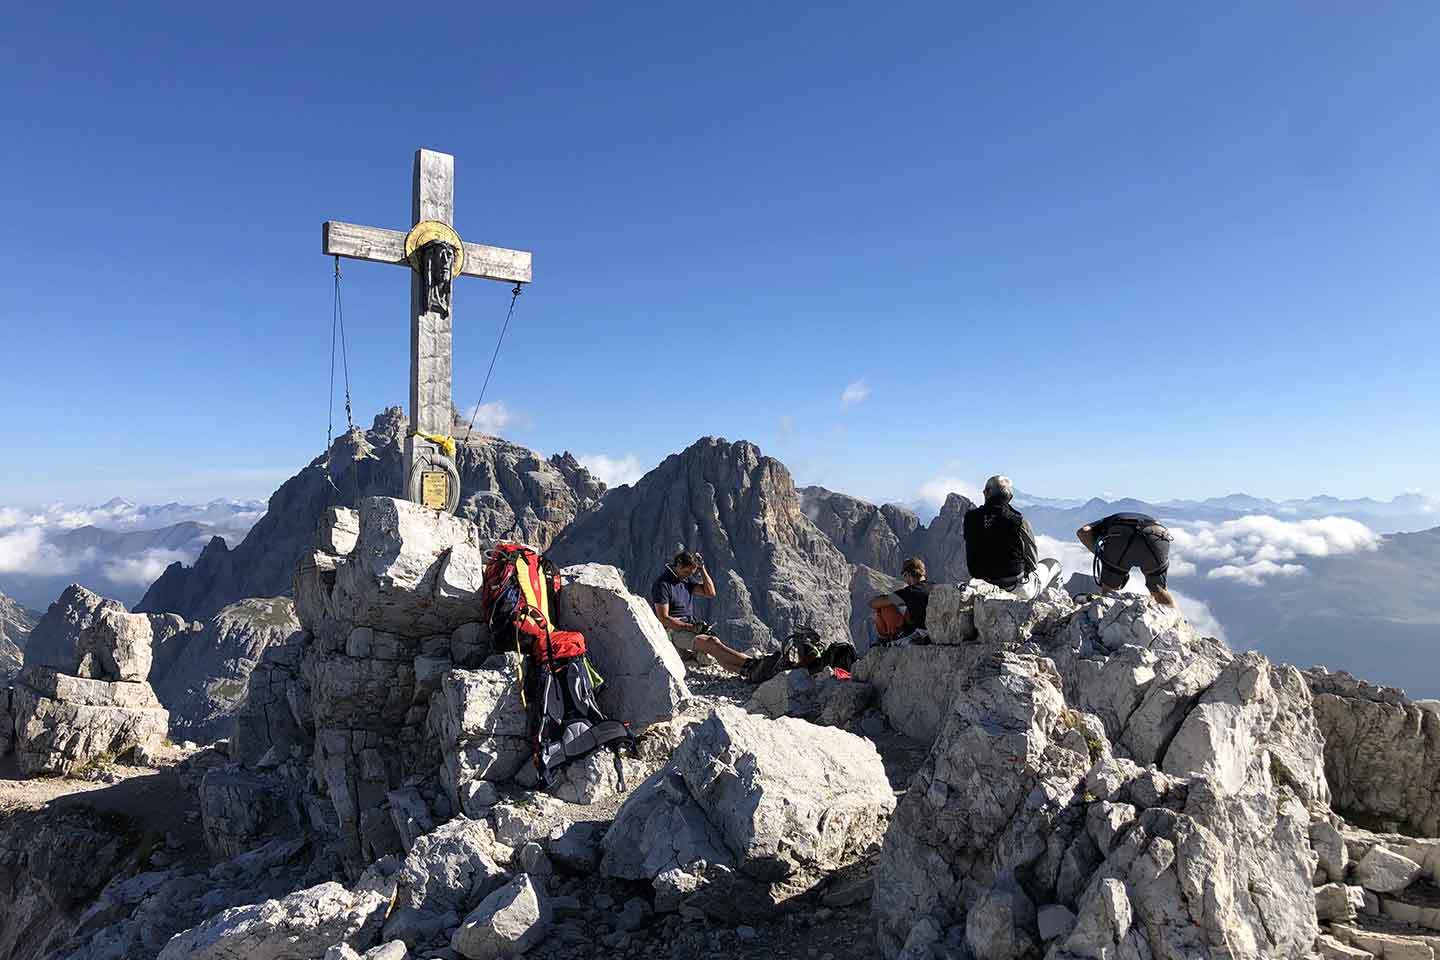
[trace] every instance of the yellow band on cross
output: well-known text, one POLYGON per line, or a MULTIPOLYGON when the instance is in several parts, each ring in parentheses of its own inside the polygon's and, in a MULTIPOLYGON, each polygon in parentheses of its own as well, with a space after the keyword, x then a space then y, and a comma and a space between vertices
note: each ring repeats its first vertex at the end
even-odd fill
POLYGON ((457 444, 453 437, 445 435, 427 434, 415 431, 412 435, 430 442, 438 446, 445 455, 453 460, 456 454, 457 444))

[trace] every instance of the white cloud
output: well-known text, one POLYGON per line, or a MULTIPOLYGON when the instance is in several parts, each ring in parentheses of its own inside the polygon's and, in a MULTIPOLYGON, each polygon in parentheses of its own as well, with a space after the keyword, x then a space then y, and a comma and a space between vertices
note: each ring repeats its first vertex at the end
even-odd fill
POLYGON ((632 484, 639 480, 646 472, 638 458, 633 453, 617 458, 602 454, 579 454, 576 459, 608 487, 632 484))
POLYGON ((58 574, 67 572, 70 568, 65 559, 52 545, 46 542, 44 530, 37 525, 17 529, 0 537, 0 573, 58 574))
POLYGON ((506 427, 518 423, 519 419, 516 413, 502 401, 492 401, 467 408, 459 413, 460 420, 468 426, 473 421, 473 429, 481 433, 496 436, 506 427))
POLYGON ((142 505, 117 498, 95 507, 73 507, 58 503, 32 510, 0 506, 0 574, 32 577, 67 576, 103 590, 109 585, 147 587, 172 561, 192 562, 210 537, 206 533, 182 550, 154 549, 136 553, 115 552, 109 548, 64 546, 57 536, 85 525, 118 532, 162 529, 187 520, 210 524, 234 543, 264 512, 263 504, 251 501, 219 499, 202 504, 169 503, 158 505, 142 505))
POLYGON ((976 503, 981 502, 982 498, 977 487, 956 477, 947 476, 934 479, 922 485, 916 495, 916 499, 938 510, 944 503, 950 493, 958 493, 976 503))
MULTIPOLYGON (((1382 538, 1363 524, 1349 518, 1333 517, 1293 520, 1257 515, 1219 523, 1201 522, 1169 523, 1173 539, 1169 574, 1172 579, 1202 575, 1209 580, 1227 580, 1249 586, 1259 586, 1270 578, 1303 576, 1307 573, 1303 558, 1331 556, 1377 549, 1382 538)), ((1067 575, 1074 572, 1091 573, 1091 554, 1077 542, 1064 542, 1045 536, 1037 538, 1043 550, 1063 561, 1067 575)))
MULTIPOLYGON (((1174 597, 1177 606, 1190 624, 1203 635, 1217 638, 1223 641, 1228 641, 1225 629, 1205 602, 1190 596, 1171 586, 1170 593, 1174 597)), ((1143 589, 1143 578, 1140 578, 1140 589, 1143 589)), ((1132 584, 1127 583, 1127 590, 1131 589, 1132 584)), ((1139 592, 1138 588, 1130 592, 1139 592)))
POLYGON ((870 396, 871 388, 863 377, 848 384, 842 392, 841 397, 842 407, 846 408, 860 404, 870 396))
POLYGON ((1172 525, 1172 573, 1177 576, 1192 575, 1202 566, 1209 568, 1204 575, 1209 579, 1227 579, 1255 587, 1272 577, 1302 576, 1307 570, 1299 559, 1340 555, 1378 548, 1382 538, 1362 523, 1349 518, 1333 517, 1290 520, 1256 514, 1216 524, 1201 522, 1172 525))
POLYGON ((1259 586, 1269 577, 1290 577, 1304 575, 1308 570, 1301 564, 1280 564, 1270 560, 1261 560, 1244 564, 1227 564, 1207 570, 1206 578, 1214 580, 1228 579, 1250 586, 1259 586))
POLYGON ((139 556, 119 558, 107 562, 102 565, 100 571, 101 576, 116 583, 140 587, 146 587, 153 583, 170 564, 177 561, 188 563, 193 561, 195 554, 172 550, 156 549, 146 551, 139 556))

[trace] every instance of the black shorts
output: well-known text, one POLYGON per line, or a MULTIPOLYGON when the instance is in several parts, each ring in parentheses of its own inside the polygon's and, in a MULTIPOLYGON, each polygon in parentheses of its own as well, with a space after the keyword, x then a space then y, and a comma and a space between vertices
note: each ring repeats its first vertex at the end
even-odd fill
POLYGON ((1113 590, 1121 589, 1127 582, 1132 568, 1139 568, 1145 575, 1147 589, 1154 590, 1167 588, 1170 541, 1168 537, 1162 537, 1149 532, 1152 528, 1131 528, 1117 530, 1104 536, 1098 556, 1101 560, 1098 579, 1102 587, 1113 590))

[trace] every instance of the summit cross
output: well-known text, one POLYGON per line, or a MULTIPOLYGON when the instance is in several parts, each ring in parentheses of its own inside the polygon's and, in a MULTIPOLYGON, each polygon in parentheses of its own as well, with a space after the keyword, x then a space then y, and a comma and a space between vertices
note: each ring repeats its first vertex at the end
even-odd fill
POLYGON ((412 195, 412 229, 407 232, 333 221, 323 223, 323 253, 328 255, 411 267, 411 322, 410 431, 405 443, 404 494, 414 501, 453 512, 459 497, 458 467, 442 449, 453 428, 451 277, 466 276, 522 284, 532 280, 532 253, 461 241, 454 229, 454 156, 421 148, 415 153, 412 195))

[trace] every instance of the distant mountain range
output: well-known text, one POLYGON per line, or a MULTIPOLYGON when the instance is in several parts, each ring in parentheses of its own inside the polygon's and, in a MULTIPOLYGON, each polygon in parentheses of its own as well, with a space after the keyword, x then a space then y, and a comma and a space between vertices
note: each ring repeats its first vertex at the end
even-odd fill
POLYGON ((1180 521, 1216 523, 1257 515, 1293 520, 1339 517, 1356 520, 1378 533, 1406 532, 1426 529, 1440 525, 1440 500, 1417 494, 1404 494, 1385 501, 1368 498, 1344 499, 1324 495, 1279 501, 1239 493, 1201 500, 1170 500, 1150 502, 1128 498, 1116 500, 1093 498, 1088 500, 1043 498, 1017 493, 1014 504, 1026 513, 1037 532, 1069 538, 1080 525, 1114 512, 1128 511, 1147 513, 1160 518, 1180 521))
POLYGON ((217 537, 237 543, 266 511, 263 500, 216 499, 202 504, 170 503, 146 506, 118 497, 97 506, 54 505, 33 510, 0 507, 0 589, 27 606, 43 610, 73 581, 132 606, 142 597, 146 588, 171 562, 192 562, 208 542, 217 537))

